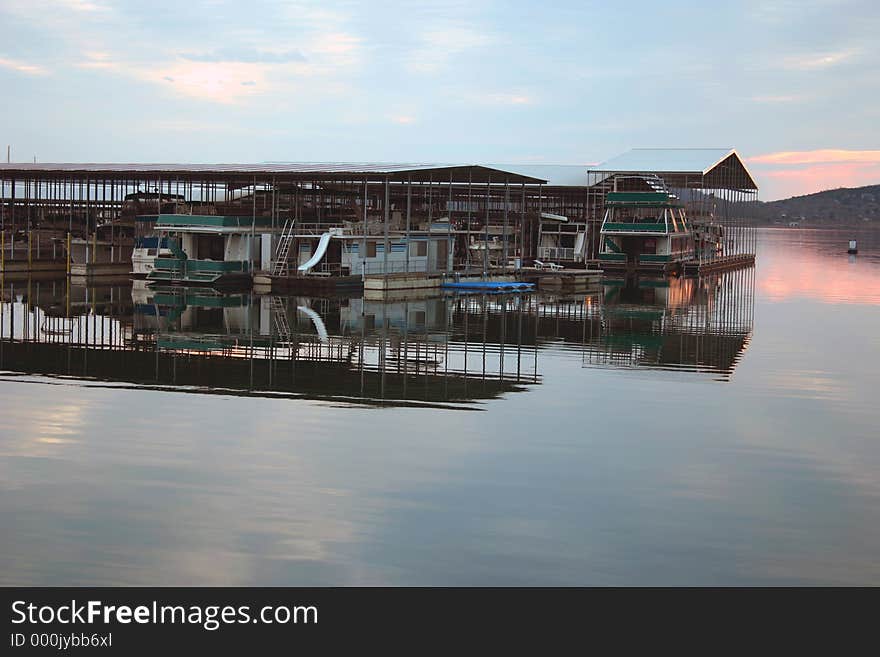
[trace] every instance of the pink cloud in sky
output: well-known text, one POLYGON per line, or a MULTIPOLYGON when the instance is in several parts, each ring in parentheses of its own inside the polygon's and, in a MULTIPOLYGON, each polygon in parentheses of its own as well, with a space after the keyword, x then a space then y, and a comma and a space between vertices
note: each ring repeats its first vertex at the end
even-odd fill
POLYGON ((880 163, 880 150, 819 149, 808 151, 783 151, 756 156, 746 159, 751 163, 799 165, 804 164, 832 163, 880 163))
POLYGON ((762 198, 769 200, 807 194, 828 189, 843 187, 855 187, 880 183, 880 150, 819 149, 808 151, 782 151, 747 158, 762 184, 762 198))

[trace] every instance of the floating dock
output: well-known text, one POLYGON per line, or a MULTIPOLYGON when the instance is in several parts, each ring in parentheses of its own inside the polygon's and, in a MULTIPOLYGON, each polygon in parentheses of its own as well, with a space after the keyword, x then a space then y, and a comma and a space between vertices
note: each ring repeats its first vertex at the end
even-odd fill
POLYGON ((520 281, 534 283, 538 289, 560 290, 571 291, 586 289, 600 283, 604 271, 596 269, 562 269, 558 270, 520 270, 518 277, 520 281))

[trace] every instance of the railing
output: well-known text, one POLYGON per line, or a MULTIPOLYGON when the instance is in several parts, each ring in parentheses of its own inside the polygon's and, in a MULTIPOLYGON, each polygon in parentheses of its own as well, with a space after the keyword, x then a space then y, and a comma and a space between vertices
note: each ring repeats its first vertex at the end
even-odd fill
POLYGON ((538 259, 543 260, 575 260, 575 249, 566 247, 538 247, 538 259))
MULTIPOLYGON (((429 270, 425 261, 410 261, 408 267, 406 262, 394 261, 388 261, 387 273, 403 273, 407 272, 422 273, 426 273, 432 270, 429 270)), ((362 271, 352 271, 353 275, 364 273, 366 275, 377 274, 381 274, 386 272, 382 262, 376 262, 374 263, 366 263, 362 271)), ((439 268, 432 271, 445 271, 445 268, 439 268)))
POLYGON ((605 222, 602 227, 602 232, 646 232, 667 234, 666 224, 660 222, 652 223, 637 223, 605 222))

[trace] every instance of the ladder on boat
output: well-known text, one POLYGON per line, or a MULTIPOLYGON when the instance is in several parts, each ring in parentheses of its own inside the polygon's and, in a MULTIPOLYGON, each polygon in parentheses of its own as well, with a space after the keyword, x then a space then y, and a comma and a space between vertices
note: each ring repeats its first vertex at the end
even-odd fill
POLYGON ((290 345, 291 334, 290 327, 287 315, 285 303, 281 297, 272 296, 270 302, 275 328, 279 338, 279 342, 286 345, 290 345))
POLYGON ((287 275, 288 271, 288 260, 290 248, 293 241, 294 235, 295 219, 291 217, 286 220, 283 229, 276 247, 272 273, 273 276, 280 276, 287 275))

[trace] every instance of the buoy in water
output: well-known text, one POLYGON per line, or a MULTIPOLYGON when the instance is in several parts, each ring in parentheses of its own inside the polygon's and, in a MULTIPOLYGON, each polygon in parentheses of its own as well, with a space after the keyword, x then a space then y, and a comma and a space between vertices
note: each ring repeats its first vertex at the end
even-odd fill
POLYGON ((851 240, 850 239, 847 253, 850 254, 856 254, 858 253, 857 242, 856 240, 851 240))

